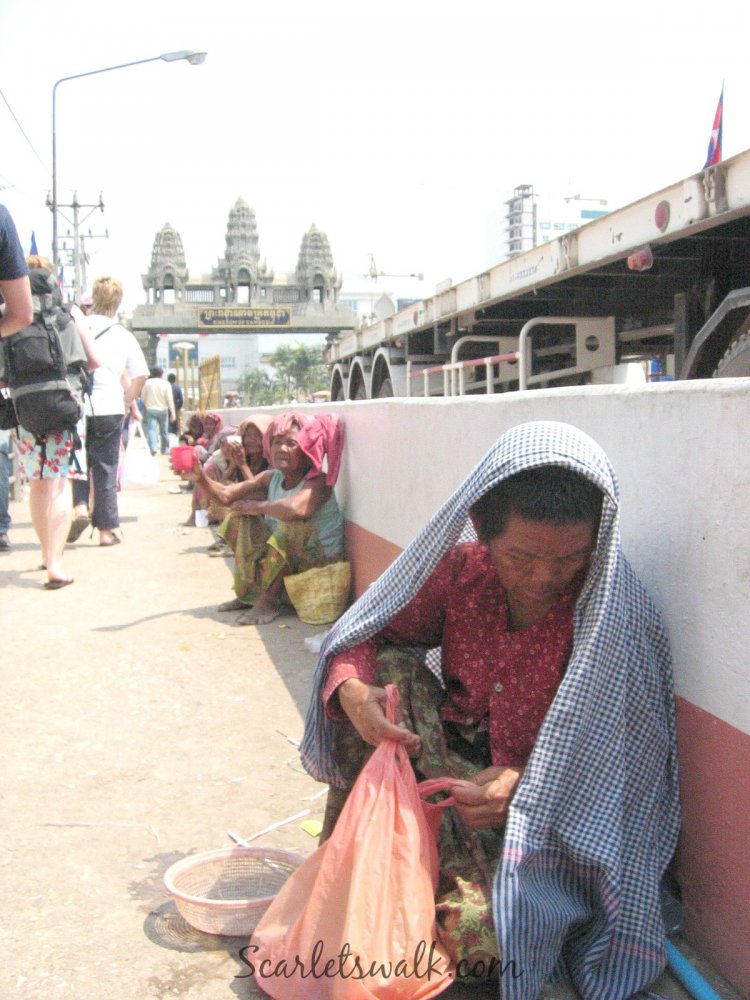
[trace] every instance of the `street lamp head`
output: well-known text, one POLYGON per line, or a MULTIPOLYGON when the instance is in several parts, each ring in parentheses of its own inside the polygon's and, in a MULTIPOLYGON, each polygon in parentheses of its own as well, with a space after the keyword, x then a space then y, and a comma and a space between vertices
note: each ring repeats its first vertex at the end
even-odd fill
MULTIPOLYGON (((142 59, 105 67, 64 77, 56 81, 52 90, 52 190, 51 201, 47 200, 52 212, 52 240, 53 260, 57 270, 58 260, 57 239, 58 235, 57 224, 58 207, 57 192, 56 95, 58 86, 62 83, 72 80, 161 60, 168 62, 186 60, 192 65, 199 65, 205 61, 207 53, 195 50, 180 50, 142 59)), ((100 195, 99 207, 103 211, 103 203, 100 195)))
POLYGON ((193 50, 182 50, 161 54, 158 58, 167 62, 183 60, 187 61, 192 65, 197 65, 201 64, 205 61, 207 53, 193 50))

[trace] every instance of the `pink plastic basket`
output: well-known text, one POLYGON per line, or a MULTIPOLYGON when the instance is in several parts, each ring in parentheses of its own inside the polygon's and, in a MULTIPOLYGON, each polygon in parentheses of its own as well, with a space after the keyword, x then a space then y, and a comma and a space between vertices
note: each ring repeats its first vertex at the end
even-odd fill
POLYGON ((203 932, 228 936, 243 936, 250 935, 275 896, 287 879, 304 860, 303 856, 288 851, 261 847, 231 847, 189 856, 171 866, 164 875, 164 883, 167 890, 174 898, 178 911, 191 926, 203 932))

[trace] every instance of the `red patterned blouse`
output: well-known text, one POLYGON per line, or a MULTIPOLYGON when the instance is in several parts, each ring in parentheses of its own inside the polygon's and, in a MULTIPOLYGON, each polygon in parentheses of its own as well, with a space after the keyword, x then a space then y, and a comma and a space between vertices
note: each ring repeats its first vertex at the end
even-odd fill
POLYGON ((417 595, 375 636, 334 657, 322 696, 330 716, 341 719, 339 704, 329 701, 338 686, 348 677, 357 677, 368 684, 376 684, 376 659, 378 650, 383 644, 442 646, 442 672, 447 694, 439 712, 444 721, 488 727, 493 765, 523 766, 529 757, 538 732, 564 674, 572 647, 574 606, 580 590, 581 579, 562 595, 543 620, 522 631, 509 631, 505 596, 486 548, 479 542, 458 545, 444 556, 417 595))

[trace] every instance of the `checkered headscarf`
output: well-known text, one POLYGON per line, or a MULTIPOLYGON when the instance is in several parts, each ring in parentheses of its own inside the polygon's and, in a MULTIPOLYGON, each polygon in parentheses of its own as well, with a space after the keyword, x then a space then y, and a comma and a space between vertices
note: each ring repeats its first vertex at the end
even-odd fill
POLYGON ((500 995, 508 1000, 535 1000, 549 976, 571 980, 586 1000, 616 1000, 632 996, 655 979, 665 964, 658 883, 674 851, 679 824, 673 688, 669 647, 661 619, 621 551, 619 532, 619 490, 614 472, 603 450, 583 432, 564 423, 541 421, 519 425, 505 433, 399 557, 333 627, 321 648, 301 751, 304 765, 317 780, 343 784, 332 755, 332 723, 324 713, 321 695, 331 657, 376 633, 415 595, 443 555, 465 532, 471 505, 498 482, 524 470, 550 464, 566 467, 587 477, 603 491, 604 501, 596 549, 575 610, 573 649, 563 681, 548 712, 510 809, 493 892, 493 910, 503 964, 512 962, 517 978, 508 972, 500 978, 500 995))

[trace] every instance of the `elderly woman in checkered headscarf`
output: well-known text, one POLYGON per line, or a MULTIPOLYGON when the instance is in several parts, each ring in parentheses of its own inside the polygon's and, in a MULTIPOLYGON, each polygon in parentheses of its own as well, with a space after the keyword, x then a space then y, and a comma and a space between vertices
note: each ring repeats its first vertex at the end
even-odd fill
POLYGON ((583 997, 626 998, 656 979, 665 962, 658 884, 674 850, 679 820, 670 651, 661 621, 619 547, 619 490, 611 465, 599 446, 576 428, 555 422, 533 422, 508 430, 394 564, 335 625, 322 647, 301 752, 308 771, 331 785, 323 836, 329 836, 365 758, 382 739, 397 740, 408 750, 419 778, 453 777, 453 807, 445 810, 438 842, 440 863, 436 916, 443 945, 465 972, 512 967, 517 975, 501 976, 501 997, 535 1000, 548 977, 569 978, 583 997), (404 715, 400 725, 389 724, 383 710, 385 684, 398 686, 404 715))

